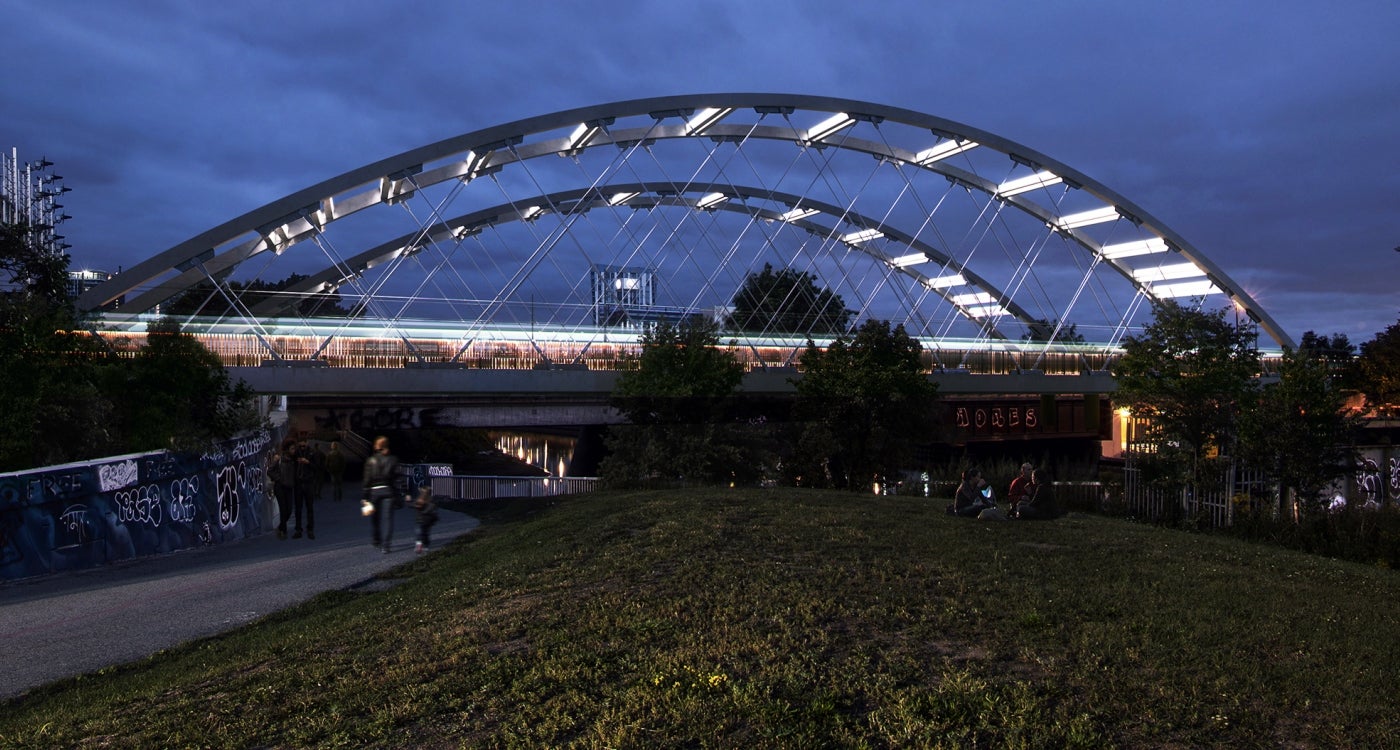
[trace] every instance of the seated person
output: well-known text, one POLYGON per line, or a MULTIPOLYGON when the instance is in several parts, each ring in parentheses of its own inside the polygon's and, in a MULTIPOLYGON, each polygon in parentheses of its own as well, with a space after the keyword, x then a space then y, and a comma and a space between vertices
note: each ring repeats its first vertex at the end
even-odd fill
POLYGON ((1033 470, 1033 465, 1027 462, 1022 464, 1019 472, 1010 482, 1007 495, 1010 509, 1013 513, 1020 502, 1025 499, 1033 470))
POLYGON ((978 469, 971 468, 963 471, 962 480, 956 491, 953 505, 949 506, 948 512, 953 515, 976 518, 982 510, 996 507, 995 502, 991 496, 991 488, 983 477, 978 469))
POLYGON ((1040 470, 1035 470, 1032 474, 1025 499, 1016 506, 1014 516, 1022 519, 1045 520, 1057 518, 1059 514, 1048 480, 1040 470))

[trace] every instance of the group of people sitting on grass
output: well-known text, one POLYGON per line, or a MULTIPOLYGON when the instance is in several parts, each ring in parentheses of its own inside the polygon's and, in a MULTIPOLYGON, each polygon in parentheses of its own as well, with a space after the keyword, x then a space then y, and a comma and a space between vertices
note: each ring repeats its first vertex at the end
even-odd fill
POLYGON ((1009 507, 1004 511, 998 506, 991 486, 977 468, 969 468, 963 472, 961 482, 957 488, 954 501, 946 510, 951 515, 978 518, 1006 518, 1046 520, 1059 517, 1060 513, 1052 494, 1050 483, 1041 470, 1035 468, 1029 463, 1023 463, 1020 472, 1010 483, 1007 496, 1009 507))

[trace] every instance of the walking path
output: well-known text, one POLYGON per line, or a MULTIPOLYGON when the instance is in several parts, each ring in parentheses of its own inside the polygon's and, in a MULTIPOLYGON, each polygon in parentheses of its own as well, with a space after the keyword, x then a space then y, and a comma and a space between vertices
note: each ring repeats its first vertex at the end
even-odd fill
MULTIPOLYGON (((317 502, 316 539, 277 539, 273 531, 239 541, 85 570, 0 583, 0 700, 55 680, 137 660, 188 641, 224 632, 327 591, 354 587, 414 557, 414 511, 406 509, 395 512, 394 551, 386 555, 371 545, 369 520, 359 513, 358 490, 347 485, 346 500, 317 502)), ((479 520, 444 508, 431 534, 434 548, 476 528, 479 520)))

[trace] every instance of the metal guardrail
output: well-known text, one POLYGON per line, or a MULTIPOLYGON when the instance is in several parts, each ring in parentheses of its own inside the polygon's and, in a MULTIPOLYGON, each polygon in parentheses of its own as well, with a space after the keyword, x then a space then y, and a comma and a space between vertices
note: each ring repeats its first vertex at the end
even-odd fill
POLYGON ((590 492, 597 488, 598 479, 594 477, 530 477, 508 476, 455 476, 432 478, 433 495, 469 501, 511 497, 549 497, 590 492))

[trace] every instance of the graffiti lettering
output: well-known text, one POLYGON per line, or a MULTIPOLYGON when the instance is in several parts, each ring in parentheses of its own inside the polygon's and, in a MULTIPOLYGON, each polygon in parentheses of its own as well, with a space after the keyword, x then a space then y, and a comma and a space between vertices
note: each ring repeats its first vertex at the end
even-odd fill
POLYGON ((147 457, 143 460, 144 468, 143 474, 148 481, 173 477, 180 473, 179 468, 174 459, 167 455, 147 457))
POLYGON ((1400 457, 1392 457, 1389 461, 1389 483, 1390 495, 1392 500, 1400 501, 1400 457))
POLYGON ((1363 503, 1378 505, 1383 498, 1382 491, 1382 481, 1380 468, 1374 459, 1364 456, 1357 468, 1356 477, 1357 487, 1363 503))
POLYGON ((138 467, 135 460, 127 460, 99 466, 98 471, 99 488, 101 492, 109 492, 135 484, 138 480, 138 467))
POLYGON ((73 505, 64 509, 59 518, 63 528, 76 533, 79 543, 87 542, 86 536, 87 526, 86 521, 87 509, 86 505, 73 505))
POLYGON ((374 410, 359 409, 346 413, 342 413, 334 409, 327 409, 325 417, 314 417, 318 427, 325 429, 349 429, 363 434, 367 434, 391 430, 409 430, 421 427, 419 409, 407 407, 393 408, 384 407, 374 410))
POLYGON ((64 473, 62 474, 47 474, 37 480, 39 489, 43 496, 55 498, 63 498, 75 494, 81 493, 83 475, 79 473, 64 473))
POLYGON ((265 429, 259 431, 256 435, 238 440, 231 450, 231 461, 241 461, 251 457, 261 455, 271 442, 271 434, 265 429))
POLYGON ((216 473, 216 487, 218 506, 218 515, 221 528, 228 529, 237 524, 239 512, 239 472, 240 467, 228 466, 216 473))
POLYGON ((196 502, 199 492, 199 476, 192 476, 173 481, 170 486, 170 515, 172 521, 193 523, 196 510, 196 502))
POLYGON ((132 522, 160 526, 163 519, 160 491, 158 485, 149 485, 136 489, 114 492, 113 501, 117 508, 118 520, 124 523, 132 522))

